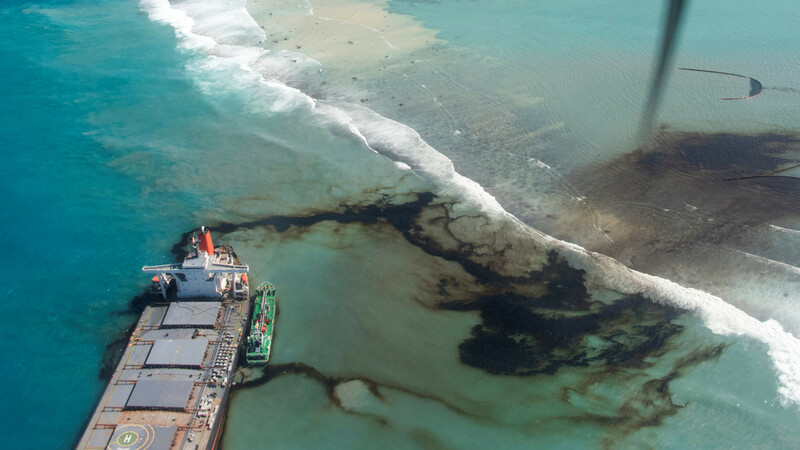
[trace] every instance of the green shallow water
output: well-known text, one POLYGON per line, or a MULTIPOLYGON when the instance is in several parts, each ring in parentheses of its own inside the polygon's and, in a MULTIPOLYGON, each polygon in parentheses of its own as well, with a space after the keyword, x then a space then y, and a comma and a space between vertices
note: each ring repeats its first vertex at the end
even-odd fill
MULTIPOLYGON (((774 394, 777 388, 764 347, 746 341, 716 337, 697 320, 685 316, 675 322, 683 331, 652 348, 630 345, 631 355, 612 364, 596 362, 530 376, 494 375, 462 363, 458 350, 481 320, 476 312, 441 309, 436 305, 456 298, 465 301, 504 287, 476 282, 457 264, 426 253, 380 223, 368 226, 327 221, 308 227, 290 228, 282 233, 258 229, 234 234, 237 240, 269 242, 264 250, 272 256, 264 266, 253 264, 253 275, 267 269, 285 283, 278 287, 280 306, 274 355, 268 369, 244 369, 245 382, 235 389, 223 442, 226 448, 248 448, 265 439, 279 448, 322 446, 334 448, 365 448, 384 445, 406 448, 479 448, 489 446, 521 448, 537 445, 561 448, 581 446, 735 447, 744 442, 758 442, 768 446, 797 445, 796 413, 782 407, 774 394), (450 280, 445 292, 441 288, 441 280, 450 280)), ((586 351, 609 344, 608 337, 587 337, 582 341, 586 351)), ((616 329, 614 339, 625 342, 623 333, 647 324, 635 321, 616 329)), ((597 298, 613 299, 617 294, 597 292, 597 298)), ((551 310, 549 316, 577 314, 551 310)), ((568 353, 572 350, 565 346, 556 351, 568 353)))

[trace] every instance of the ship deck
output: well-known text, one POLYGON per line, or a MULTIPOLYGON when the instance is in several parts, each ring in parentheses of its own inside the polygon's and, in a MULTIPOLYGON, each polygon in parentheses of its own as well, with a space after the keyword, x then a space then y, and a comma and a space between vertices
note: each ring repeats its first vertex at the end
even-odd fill
POLYGON ((118 449, 203 449, 215 444, 224 412, 249 310, 249 300, 246 295, 242 300, 227 299, 207 301, 184 299, 150 305, 143 311, 121 359, 77 447, 82 450, 118 449))

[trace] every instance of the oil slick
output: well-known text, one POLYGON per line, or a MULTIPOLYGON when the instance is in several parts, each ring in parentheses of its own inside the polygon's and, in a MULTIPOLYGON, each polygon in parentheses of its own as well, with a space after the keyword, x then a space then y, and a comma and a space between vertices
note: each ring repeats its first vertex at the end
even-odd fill
MULTIPOLYGON (((214 230, 246 236, 252 231, 268 229, 271 236, 322 241, 319 226, 326 223, 356 230, 383 229, 424 252, 417 263, 436 271, 434 261, 450 261, 449 270, 431 274, 439 279, 435 288, 428 291, 410 307, 424 307, 429 315, 477 315, 478 323, 463 331, 466 338, 446 349, 460 359, 462 365, 422 368, 430 374, 464 372, 455 376, 479 380, 490 389, 517 385, 521 392, 541 390, 547 392, 537 405, 532 403, 523 416, 538 414, 543 422, 591 423, 605 430, 601 441, 610 446, 641 429, 660 425, 664 418, 676 414, 682 405, 671 402, 670 384, 694 366, 719 357, 726 345, 718 339, 713 351, 686 343, 682 336, 686 328, 682 309, 653 302, 642 295, 623 295, 587 283, 584 271, 570 266, 555 250, 548 251, 502 230, 488 231, 485 217, 456 214, 452 203, 428 192, 416 193, 414 200, 400 204, 385 202, 343 205, 337 210, 293 216, 271 216, 246 222, 214 224, 214 230), (539 409, 553 401, 558 414, 542 414, 539 409), (625 393, 608 397, 608 390, 625 393)), ((541 429, 533 423, 515 424, 501 413, 512 398, 494 398, 464 390, 457 395, 450 390, 441 391, 424 379, 382 377, 380 367, 333 372, 307 360, 282 360, 278 359, 260 372, 254 371, 237 385, 236 398, 246 392, 255 395, 275 380, 298 376, 315 381, 324 388, 329 404, 342 413, 362 417, 383 428, 401 432, 409 419, 397 404, 406 401, 422 402, 432 408, 443 408, 457 420, 524 433, 541 433, 541 429), (359 402, 348 400, 345 394, 360 390, 359 402)), ((410 347, 393 356, 400 362, 411 358, 426 362, 425 349, 410 347)), ((422 432, 436 431, 417 427, 406 433, 413 441, 422 432)), ((332 353, 339 353, 332 342, 327 343, 332 353)))

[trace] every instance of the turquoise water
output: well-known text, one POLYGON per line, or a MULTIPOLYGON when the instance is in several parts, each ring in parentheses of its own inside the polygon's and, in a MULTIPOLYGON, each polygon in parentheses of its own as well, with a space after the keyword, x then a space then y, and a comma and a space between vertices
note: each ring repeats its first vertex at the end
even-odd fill
MULTIPOLYGON (((744 2, 691 3, 675 64, 757 77, 767 89, 752 102, 719 102, 716 98, 743 88, 735 82, 674 71, 659 118, 667 131, 645 146, 638 142, 635 126, 647 87, 662 8, 661 2, 390 2, 388 12, 411 15, 443 41, 407 55, 358 67, 314 62, 301 53, 271 50, 268 23, 261 30, 241 2, 81 1, 3 5, 2 127, 4 216, 0 232, 11 265, 21 261, 26 271, 11 270, 2 297, 4 442, 11 448, 70 447, 77 439, 105 384, 100 375, 107 343, 123 338, 136 316, 127 302, 148 284, 139 267, 170 260, 169 249, 183 232, 203 224, 225 231, 214 240, 233 244, 255 280, 270 279, 278 288, 280 309, 272 370, 242 369, 222 442, 226 448, 258 448, 265 433, 276 447, 374 448, 583 447, 797 447, 800 396, 797 294, 798 213, 792 179, 731 186, 719 178, 771 169, 793 159, 797 148, 795 4, 782 1, 754 15, 744 2), (563 241, 611 256, 619 263, 563 241)), ((250 1, 247 9, 298 7, 250 1)))
MULTIPOLYGON (((180 218, 192 210, 193 192, 183 192, 181 202, 163 200, 145 190, 148 184, 114 170, 115 160, 144 145, 130 133, 119 133, 121 144, 101 141, 114 134, 109 128, 90 123, 116 109, 116 126, 163 108, 174 91, 187 91, 188 84, 175 76, 184 58, 167 44, 173 33, 144 19, 135 6, 125 2, 108 3, 58 2, 51 4, 4 5, 0 17, 3 32, 2 104, 3 199, 2 242, 11 266, 17 267, 2 292, 3 390, 2 400, 4 445, 13 448, 69 447, 74 444, 105 383, 99 376, 105 345, 124 336, 135 317, 126 304, 145 284, 134 275, 143 264, 141 257, 159 260, 168 257, 169 241, 192 222, 180 218), (129 45, 131 34, 140 34, 135 48, 129 45)), ((173 103, 181 114, 193 112, 191 95, 173 103)))

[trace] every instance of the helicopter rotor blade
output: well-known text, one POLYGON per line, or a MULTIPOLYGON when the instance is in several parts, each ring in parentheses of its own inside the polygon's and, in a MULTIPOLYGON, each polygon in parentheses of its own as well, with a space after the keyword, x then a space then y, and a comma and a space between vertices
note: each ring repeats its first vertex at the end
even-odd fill
POLYGON ((662 87, 665 82, 665 76, 667 68, 671 62, 673 51, 675 47, 678 33, 687 1, 685 0, 668 0, 667 15, 664 27, 660 51, 658 56, 656 70, 654 74, 651 88, 645 106, 642 118, 640 130, 646 136, 650 136, 653 126, 653 124, 660 99, 662 87))

